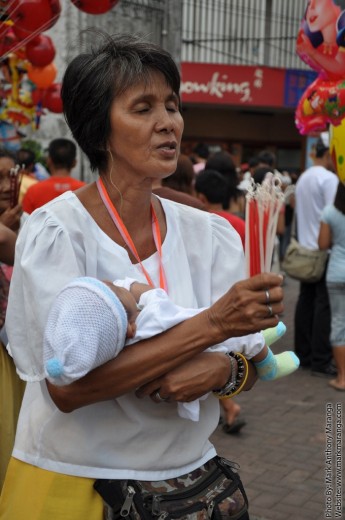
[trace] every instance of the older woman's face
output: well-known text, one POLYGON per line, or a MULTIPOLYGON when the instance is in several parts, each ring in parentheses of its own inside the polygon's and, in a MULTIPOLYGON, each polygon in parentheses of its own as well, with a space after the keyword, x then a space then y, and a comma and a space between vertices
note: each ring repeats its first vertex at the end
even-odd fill
POLYGON ((15 162, 11 158, 7 157, 1 157, 0 160, 0 215, 10 206, 10 170, 15 167, 15 162))
POLYGON ((307 9, 306 18, 310 31, 314 32, 321 31, 331 24, 336 24, 337 17, 338 17, 341 11, 340 7, 335 5, 333 0, 310 0, 307 9))
POLYGON ((131 175, 139 175, 143 178, 164 178, 175 171, 180 149, 180 145, 183 129, 183 120, 179 111, 178 98, 166 81, 162 74, 154 71, 148 84, 141 82, 130 88, 124 93, 116 98, 112 104, 110 118, 112 130, 108 145, 114 160, 113 174, 123 177, 131 175))

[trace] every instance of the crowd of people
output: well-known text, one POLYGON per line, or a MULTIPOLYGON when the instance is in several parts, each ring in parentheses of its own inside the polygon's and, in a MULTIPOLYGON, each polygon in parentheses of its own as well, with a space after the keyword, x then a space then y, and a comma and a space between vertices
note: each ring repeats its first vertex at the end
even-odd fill
MULTIPOLYGON (((264 150, 248 161, 248 171, 240 171, 228 150, 211 153, 206 143, 198 143, 190 157, 180 153, 183 128, 179 97, 180 75, 169 53, 157 46, 131 36, 105 37, 96 50, 77 56, 66 69, 62 89, 64 111, 73 139, 59 138, 50 142, 46 161, 48 177, 35 164, 35 156, 22 148, 15 157, 8 151, 0 151, 1 396, 1 410, 0 517, 4 520, 82 519, 99 520, 111 506, 115 518, 123 504, 118 501, 110 506, 94 485, 95 480, 124 481, 128 479, 152 482, 153 488, 188 487, 218 464, 217 452, 208 438, 222 420, 224 433, 238 433, 245 425, 238 405, 231 397, 243 390, 254 391, 256 378, 274 379, 295 370, 299 363, 314 374, 329 377, 331 387, 345 391, 345 337, 342 319, 344 282, 345 228, 345 190, 333 170, 328 143, 321 137, 315 149, 314 166, 298 177, 278 170, 274 153, 264 150), (261 183, 269 171, 278 175, 286 200, 277 226, 277 273, 266 273, 247 279, 244 268, 246 193, 252 183, 261 183), (295 316, 295 351, 276 362, 264 331, 276 330, 283 307, 283 278, 279 267, 295 224, 299 241, 309 249, 330 249, 330 261, 321 282, 301 285, 295 316), (76 143, 88 158, 96 181, 86 184, 71 176, 76 163, 76 143), (11 172, 18 163, 22 170, 21 191, 15 205, 11 204, 11 172), (101 361, 90 360, 83 372, 78 369, 85 349, 92 357, 96 344, 101 361), (259 349, 249 357, 243 354, 255 343, 259 349), (117 347, 116 355, 107 355, 110 346, 117 347), (96 319, 90 335, 87 330, 91 319, 96 319), (144 312, 148 303, 154 304, 153 311, 144 312), (231 342, 232 348, 213 348, 231 342)), ((230 518, 233 497, 222 497, 223 518, 230 518)), ((246 504, 236 510, 237 520, 249 520, 246 504)))

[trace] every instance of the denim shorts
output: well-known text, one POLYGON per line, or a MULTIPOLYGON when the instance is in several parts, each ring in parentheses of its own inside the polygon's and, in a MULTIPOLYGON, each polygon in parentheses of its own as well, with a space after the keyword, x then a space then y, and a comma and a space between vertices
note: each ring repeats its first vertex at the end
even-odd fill
POLYGON ((339 283, 329 282, 328 281, 327 286, 329 296, 331 312, 331 333, 330 340, 332 347, 343 346, 345 345, 345 283, 337 282, 339 283))

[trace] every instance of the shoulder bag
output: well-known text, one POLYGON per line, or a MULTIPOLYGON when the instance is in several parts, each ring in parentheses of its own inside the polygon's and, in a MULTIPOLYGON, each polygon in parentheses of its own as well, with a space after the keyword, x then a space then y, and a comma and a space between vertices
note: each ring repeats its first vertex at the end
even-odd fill
POLYGON ((288 246, 283 260, 281 266, 287 275, 302 282, 309 283, 314 283, 320 281, 325 272, 328 256, 328 251, 324 250, 311 250, 301 245, 296 238, 296 227, 295 216, 294 214, 292 225, 292 232, 290 242, 288 246))

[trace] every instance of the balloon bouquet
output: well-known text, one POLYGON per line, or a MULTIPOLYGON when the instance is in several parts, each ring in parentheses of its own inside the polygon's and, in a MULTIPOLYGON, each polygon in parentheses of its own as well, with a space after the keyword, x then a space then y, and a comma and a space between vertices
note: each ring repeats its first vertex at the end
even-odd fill
POLYGON ((296 124, 301 134, 323 131, 329 128, 330 134, 330 149, 340 181, 345 182, 345 0, 309 0, 303 20, 297 38, 296 50, 301 59, 313 69, 318 72, 318 77, 306 90, 302 96, 297 107, 295 117, 296 124))
MULTIPOLYGON (((57 69, 54 60, 56 52, 52 39, 47 35, 42 33, 54 26, 61 14, 60 0, 0 0, 0 94, 1 98, 0 113, 0 126, 12 124, 17 128, 31 123, 38 129, 41 116, 45 110, 55 113, 62 113, 61 88, 61 83, 54 83, 57 73, 57 69)), ((78 9, 90 14, 103 14, 115 6, 118 0, 71 0, 78 9)))
POLYGON ((328 123, 336 125, 341 122, 345 114, 345 0, 309 0, 297 39, 296 51, 302 60, 318 73, 317 79, 307 88, 298 105, 296 113, 296 124, 301 134, 307 134, 313 131, 320 131, 326 129, 328 123))

